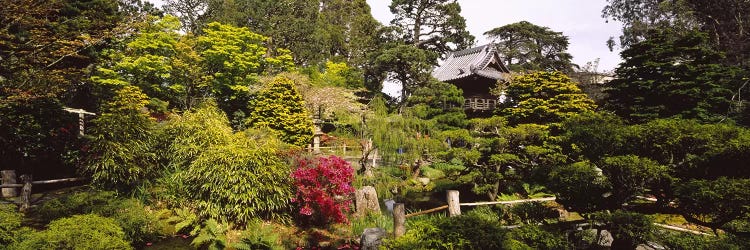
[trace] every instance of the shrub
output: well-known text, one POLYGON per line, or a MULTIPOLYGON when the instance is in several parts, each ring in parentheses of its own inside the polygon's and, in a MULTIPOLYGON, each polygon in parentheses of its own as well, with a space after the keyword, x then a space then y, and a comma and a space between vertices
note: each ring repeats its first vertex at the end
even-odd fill
POLYGON ((21 227, 21 223, 23 218, 23 214, 17 211, 17 207, 15 205, 7 204, 0 204, 0 249, 4 248, 1 246, 5 246, 15 242, 17 239, 17 232, 21 227))
POLYGON ((92 177, 92 183, 97 186, 117 189, 123 191, 130 191, 144 180, 152 179, 158 171, 157 155, 153 149, 155 145, 154 127, 155 123, 147 114, 143 112, 148 102, 147 96, 141 92, 139 88, 134 86, 126 86, 116 91, 115 97, 109 102, 103 105, 101 114, 93 120, 92 139, 87 161, 83 166, 82 171, 92 177))
POLYGON ((163 234, 164 230, 164 225, 154 212, 147 211, 143 204, 140 201, 133 199, 116 200, 108 206, 97 212, 99 214, 114 219, 123 230, 126 239, 135 246, 141 246, 147 242, 153 241, 163 234))
POLYGON ((226 234, 229 228, 226 224, 221 224, 213 219, 210 219, 206 222, 204 227, 200 229, 200 232, 196 238, 191 243, 194 247, 202 249, 219 250, 224 249, 227 245, 227 239, 226 234))
POLYGON ((118 198, 114 192, 106 191, 88 190, 84 190, 47 201, 34 211, 45 221, 50 221, 61 218, 76 215, 93 213, 102 216, 114 219, 124 232, 128 241, 135 245, 138 245, 155 239, 162 234, 163 229, 163 225, 154 213, 149 212, 140 201, 133 199, 126 199, 118 198))
POLYGON ((501 227, 499 223, 486 221, 478 216, 465 216, 451 217, 434 216, 420 217, 407 220, 407 226, 408 230, 404 236, 386 242, 386 247, 390 249, 506 249, 504 241, 506 230, 501 227))
POLYGON ((53 221, 48 225, 48 229, 43 231, 34 233, 18 245, 11 248, 18 249, 133 249, 125 239, 125 234, 113 219, 107 218, 92 214, 86 215, 78 215, 53 221))
POLYGON ((292 194, 289 175, 291 171, 279 155, 280 141, 259 131, 233 133, 226 116, 211 102, 204 104, 194 112, 187 112, 181 117, 175 117, 166 129, 175 138, 169 150, 170 154, 169 163, 175 170, 159 181, 158 196, 173 206, 194 208, 199 217, 226 220, 242 224, 255 217, 280 218, 284 215, 281 212, 289 208, 289 201, 292 194))
POLYGON ((534 249, 567 249, 571 248, 563 235, 557 234, 543 230, 541 227, 534 225, 524 225, 524 226, 511 230, 508 234, 509 238, 516 240, 534 249))
POLYGON ((643 214, 632 212, 618 210, 611 213, 598 212, 591 215, 594 219, 605 223, 605 227, 608 228, 613 237, 612 248, 615 249, 635 249, 638 244, 645 243, 653 238, 654 227, 651 219, 643 214))
POLYGON ((246 122, 248 126, 259 128, 266 127, 278 132, 277 134, 281 140, 287 143, 299 146, 303 146, 310 142, 313 135, 313 124, 305 107, 303 98, 296 89, 294 81, 284 76, 279 76, 274 79, 250 101, 249 107, 250 111, 246 122))
POLYGON ((258 220, 255 220, 248 224, 245 230, 240 237, 240 241, 232 246, 236 249, 243 250, 279 250, 284 249, 280 242, 280 238, 279 234, 273 231, 273 227, 264 225, 262 221, 258 220))
POLYGON ((117 198, 116 192, 94 190, 90 189, 84 189, 82 190, 77 190, 70 194, 58 197, 47 201, 43 203, 38 207, 33 210, 33 214, 37 214, 45 222, 49 222, 57 219, 79 214, 86 214, 102 210, 110 206, 117 198))
POLYGON ((234 142, 229 144, 210 147, 197 157, 182 174, 187 193, 196 203, 197 210, 202 217, 227 219, 239 223, 244 223, 255 217, 275 218, 280 216, 280 212, 287 209, 292 193, 289 180, 290 169, 277 154, 276 146, 272 144, 264 144, 250 140, 247 136, 238 133, 234 135, 234 142))
POLYGON ((295 200, 299 205, 299 214, 306 220, 314 225, 326 225, 332 222, 339 223, 348 223, 346 212, 350 211, 351 201, 349 198, 355 191, 352 186, 352 182, 354 178, 354 170, 349 163, 338 157, 334 156, 326 157, 320 157, 312 160, 304 159, 299 159, 297 163, 297 168, 292 174, 297 192, 295 200))

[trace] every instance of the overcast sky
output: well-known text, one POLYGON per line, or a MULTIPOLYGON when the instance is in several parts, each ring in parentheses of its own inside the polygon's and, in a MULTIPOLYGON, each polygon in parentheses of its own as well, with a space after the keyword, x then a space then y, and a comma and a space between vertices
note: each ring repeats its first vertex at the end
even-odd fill
MULTIPOLYGON (((462 8, 462 15, 466 18, 468 30, 477 38, 477 45, 481 45, 490 41, 481 34, 487 31, 497 27, 525 20, 534 24, 548 27, 555 31, 561 32, 570 38, 569 52, 573 55, 573 62, 582 66, 587 62, 600 58, 599 71, 607 71, 616 67, 620 62, 619 51, 610 52, 605 43, 610 36, 618 37, 621 33, 621 24, 613 22, 606 23, 601 16, 601 11, 606 3, 606 0, 457 0, 462 8)), ((366 0, 372 9, 373 16, 384 24, 388 24, 393 16, 389 10, 390 0, 366 0)))

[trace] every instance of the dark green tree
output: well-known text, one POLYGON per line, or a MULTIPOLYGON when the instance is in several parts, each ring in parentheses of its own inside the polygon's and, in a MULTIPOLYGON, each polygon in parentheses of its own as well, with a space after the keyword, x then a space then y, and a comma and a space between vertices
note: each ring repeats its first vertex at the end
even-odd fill
MULTIPOLYGON (((400 40, 407 44, 409 44, 421 49, 435 52, 438 57, 443 58, 448 52, 463 49, 468 47, 474 43, 474 37, 470 35, 466 28, 466 20, 461 14, 461 6, 454 0, 423 0, 419 1, 405 0, 395 0, 391 2, 390 10, 395 16, 390 24, 396 27, 399 33, 400 40)), ((431 63, 437 58, 431 58, 431 63)))
POLYGON ((498 27, 484 33, 484 35, 497 40, 496 46, 503 55, 507 66, 513 71, 527 70, 562 71, 568 73, 573 71, 572 57, 567 51, 569 43, 568 38, 560 32, 556 32, 546 27, 538 26, 526 21, 519 22, 498 27))
POLYGON ((711 228, 718 235, 717 229, 724 229, 734 233, 738 233, 730 228, 723 228, 726 224, 732 221, 743 218, 750 212, 750 191, 746 188, 750 183, 750 179, 733 179, 722 177, 715 180, 692 180, 678 185, 676 191, 679 209, 687 220, 693 223, 711 228))
POLYGON ((692 118, 708 121, 720 120, 729 110, 729 100, 733 94, 731 90, 736 84, 732 70, 719 64, 723 56, 706 44, 707 36, 701 33, 693 32, 682 35, 666 31, 654 31, 647 40, 634 44, 622 52, 624 62, 616 69, 617 79, 610 82, 606 107, 631 122, 642 122, 658 118, 673 117, 692 118))
POLYGON ((375 74, 386 75, 391 81, 397 81, 402 87, 400 103, 402 106, 415 89, 428 83, 429 79, 429 72, 436 63, 438 58, 443 58, 451 51, 465 49, 474 43, 474 37, 470 35, 466 29, 465 19, 460 15, 461 9, 459 4, 454 0, 427 0, 423 1, 393 0, 390 6, 390 10, 395 16, 389 28, 383 31, 388 38, 383 50, 374 56, 375 74))
POLYGON ((457 129, 465 128, 468 124, 463 107, 464 101, 462 91, 453 85, 435 80, 431 79, 427 85, 419 88, 411 95, 407 101, 407 107, 411 109, 417 117, 427 120, 434 120, 438 129, 442 130, 457 129))

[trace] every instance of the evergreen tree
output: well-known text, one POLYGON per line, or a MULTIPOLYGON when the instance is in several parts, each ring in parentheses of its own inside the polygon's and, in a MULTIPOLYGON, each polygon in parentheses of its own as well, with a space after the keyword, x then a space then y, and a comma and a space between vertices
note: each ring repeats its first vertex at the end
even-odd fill
POLYGON ((504 91, 508 100, 504 103, 500 113, 507 117, 511 124, 531 123, 540 124, 558 123, 569 117, 582 112, 591 111, 596 107, 593 101, 577 87, 576 83, 572 82, 570 78, 561 72, 536 72, 514 77, 509 85, 504 91))
POLYGON ((617 78, 608 84, 606 107, 631 122, 642 122, 658 118, 672 117, 693 118, 705 121, 717 121, 729 111, 729 101, 734 83, 732 69, 721 65, 722 54, 712 49, 707 45, 707 35, 693 31, 682 36, 665 30, 652 32, 649 39, 632 45, 622 52, 623 62, 616 70, 617 78))
POLYGON ((495 28, 483 34, 489 37, 498 40, 496 45, 500 53, 502 53, 506 61, 506 65, 512 70, 516 71, 521 70, 535 70, 572 72, 574 66, 571 61, 572 57, 567 51, 569 43, 568 37, 559 32, 552 31, 547 27, 538 26, 526 21, 519 22, 495 28))
POLYGON ((287 143, 299 146, 303 146, 309 143, 313 134, 313 126, 311 118, 305 107, 302 96, 298 93, 293 81, 285 77, 281 76, 275 78, 250 101, 249 108, 250 112, 246 121, 247 125, 251 127, 267 127, 277 132, 281 140, 287 143))

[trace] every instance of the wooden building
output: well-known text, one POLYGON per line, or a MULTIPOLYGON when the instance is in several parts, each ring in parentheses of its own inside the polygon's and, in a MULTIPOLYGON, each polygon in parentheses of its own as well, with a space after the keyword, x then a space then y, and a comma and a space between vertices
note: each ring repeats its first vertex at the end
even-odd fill
POLYGON ((510 71, 502 62, 500 55, 497 51, 493 43, 485 45, 451 53, 445 61, 432 72, 433 77, 441 81, 453 84, 463 90, 463 94, 465 99, 464 107, 468 113, 491 113, 495 108, 499 101, 499 97, 490 94, 490 89, 497 87, 498 81, 505 81, 510 71))

